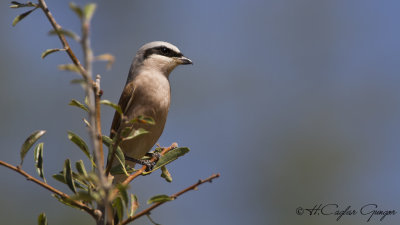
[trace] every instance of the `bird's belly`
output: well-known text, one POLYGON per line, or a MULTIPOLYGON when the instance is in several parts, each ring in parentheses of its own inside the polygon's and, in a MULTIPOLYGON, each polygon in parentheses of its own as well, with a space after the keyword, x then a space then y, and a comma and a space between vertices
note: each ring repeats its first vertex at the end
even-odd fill
POLYGON ((155 121, 155 125, 143 124, 136 124, 135 127, 136 129, 141 128, 145 129, 148 133, 142 134, 132 139, 124 141, 120 144, 120 146, 125 154, 132 158, 139 159, 143 157, 146 153, 150 151, 153 146, 154 146, 161 135, 163 131, 166 120, 166 116, 167 112, 166 110, 150 113, 153 115, 146 115, 152 117, 155 121))

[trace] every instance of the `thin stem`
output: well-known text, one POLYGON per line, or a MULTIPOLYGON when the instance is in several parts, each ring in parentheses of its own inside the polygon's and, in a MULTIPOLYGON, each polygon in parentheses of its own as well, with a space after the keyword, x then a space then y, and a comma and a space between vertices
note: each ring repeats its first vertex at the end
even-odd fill
POLYGON ((30 175, 19 167, 14 166, 0 160, 0 165, 1 165, 17 172, 23 176, 26 177, 28 181, 31 181, 39 185, 62 198, 68 199, 73 205, 78 207, 83 210, 89 213, 93 218, 97 220, 99 216, 99 215, 96 214, 95 210, 91 208, 85 204, 81 202, 74 200, 71 199, 70 196, 63 192, 53 187, 48 184, 41 181, 30 175))
MULTIPOLYGON (((102 92, 100 86, 100 79, 101 79, 100 75, 97 75, 96 78, 96 83, 95 98, 95 102, 96 120, 97 134, 98 142, 101 143, 102 143, 102 138, 101 119, 100 101, 102 94, 102 92)), ((104 145, 100 144, 99 149, 99 155, 100 157, 99 162, 100 160, 99 166, 103 167, 104 169, 104 159, 103 146, 104 145)))
MULTIPOLYGON (((207 178, 203 180, 200 180, 194 184, 170 196, 170 198, 175 199, 181 195, 191 190, 195 190, 200 185, 207 182, 212 182, 212 180, 217 178, 221 175, 218 173, 216 174, 214 174, 207 178)), ((165 203, 166 202, 159 202, 151 205, 151 206, 135 215, 127 218, 127 219, 123 221, 118 225, 124 225, 129 223, 145 215, 148 215, 154 209, 165 203)))
MULTIPOLYGON (((106 176, 108 176, 112 167, 112 164, 115 158, 116 152, 117 149, 121 141, 122 140, 120 136, 121 136, 122 128, 124 126, 120 125, 117 132, 116 131, 115 138, 115 142, 113 142, 111 149, 111 155, 109 161, 107 162, 106 171, 105 170, 106 176)), ((121 124, 124 124, 126 120, 124 115, 121 115, 121 124)))
MULTIPOLYGON (((112 214, 108 214, 110 206, 108 200, 109 191, 109 186, 106 177, 104 173, 104 159, 102 139, 101 125, 100 102, 100 96, 101 98, 100 89, 100 75, 97 75, 95 82, 92 83, 85 86, 85 92, 88 97, 89 101, 89 115, 90 123, 94 125, 89 131, 92 140, 93 148, 93 152, 95 160, 97 167, 97 174, 100 179, 101 187, 99 187, 105 191, 105 195, 102 202, 98 204, 98 209, 103 211, 102 218, 96 223, 100 225, 105 223, 105 219, 107 220, 106 225, 111 224, 112 220, 112 214)), ((84 58, 84 65, 86 72, 87 70, 88 77, 92 77, 92 70, 93 54, 90 43, 90 20, 83 16, 82 23, 82 38, 81 42, 84 58)))
POLYGON ((64 48, 74 64, 79 70, 82 75, 87 82, 91 82, 91 78, 88 76, 86 71, 74 53, 71 49, 65 37, 61 32, 62 27, 57 23, 48 8, 47 5, 44 0, 38 0, 39 4, 39 6, 43 11, 46 16, 54 29, 58 35, 59 38, 64 48))

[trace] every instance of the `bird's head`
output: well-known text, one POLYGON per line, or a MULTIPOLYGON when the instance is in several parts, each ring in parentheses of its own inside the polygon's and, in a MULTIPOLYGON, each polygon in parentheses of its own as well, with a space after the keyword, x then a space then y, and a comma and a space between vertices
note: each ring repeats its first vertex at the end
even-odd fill
POLYGON ((146 44, 141 47, 136 55, 133 65, 134 69, 146 70, 155 70, 159 71, 168 76, 173 69, 178 65, 193 64, 191 60, 183 55, 177 47, 169 43, 160 41, 151 42, 146 44))

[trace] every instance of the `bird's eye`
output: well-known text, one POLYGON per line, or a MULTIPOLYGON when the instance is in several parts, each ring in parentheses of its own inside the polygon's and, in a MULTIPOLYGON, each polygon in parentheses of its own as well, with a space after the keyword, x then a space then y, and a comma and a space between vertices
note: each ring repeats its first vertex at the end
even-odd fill
POLYGON ((167 47, 163 47, 162 46, 161 51, 164 55, 166 55, 170 53, 170 49, 166 48, 167 47))

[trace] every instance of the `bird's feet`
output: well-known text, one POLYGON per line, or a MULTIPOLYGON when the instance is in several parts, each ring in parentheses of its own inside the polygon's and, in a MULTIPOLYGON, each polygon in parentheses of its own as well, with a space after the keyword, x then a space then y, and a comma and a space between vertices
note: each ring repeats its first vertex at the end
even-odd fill
POLYGON ((132 162, 137 163, 141 165, 145 165, 146 167, 146 168, 145 172, 149 172, 149 171, 153 170, 154 167, 159 159, 160 159, 161 155, 160 153, 156 152, 152 153, 146 153, 146 156, 150 157, 150 161, 149 159, 137 159, 130 157, 126 155, 125 156, 125 160, 131 161, 132 162), (154 157, 157 159, 153 162, 151 161, 151 157, 152 158, 154 157))

